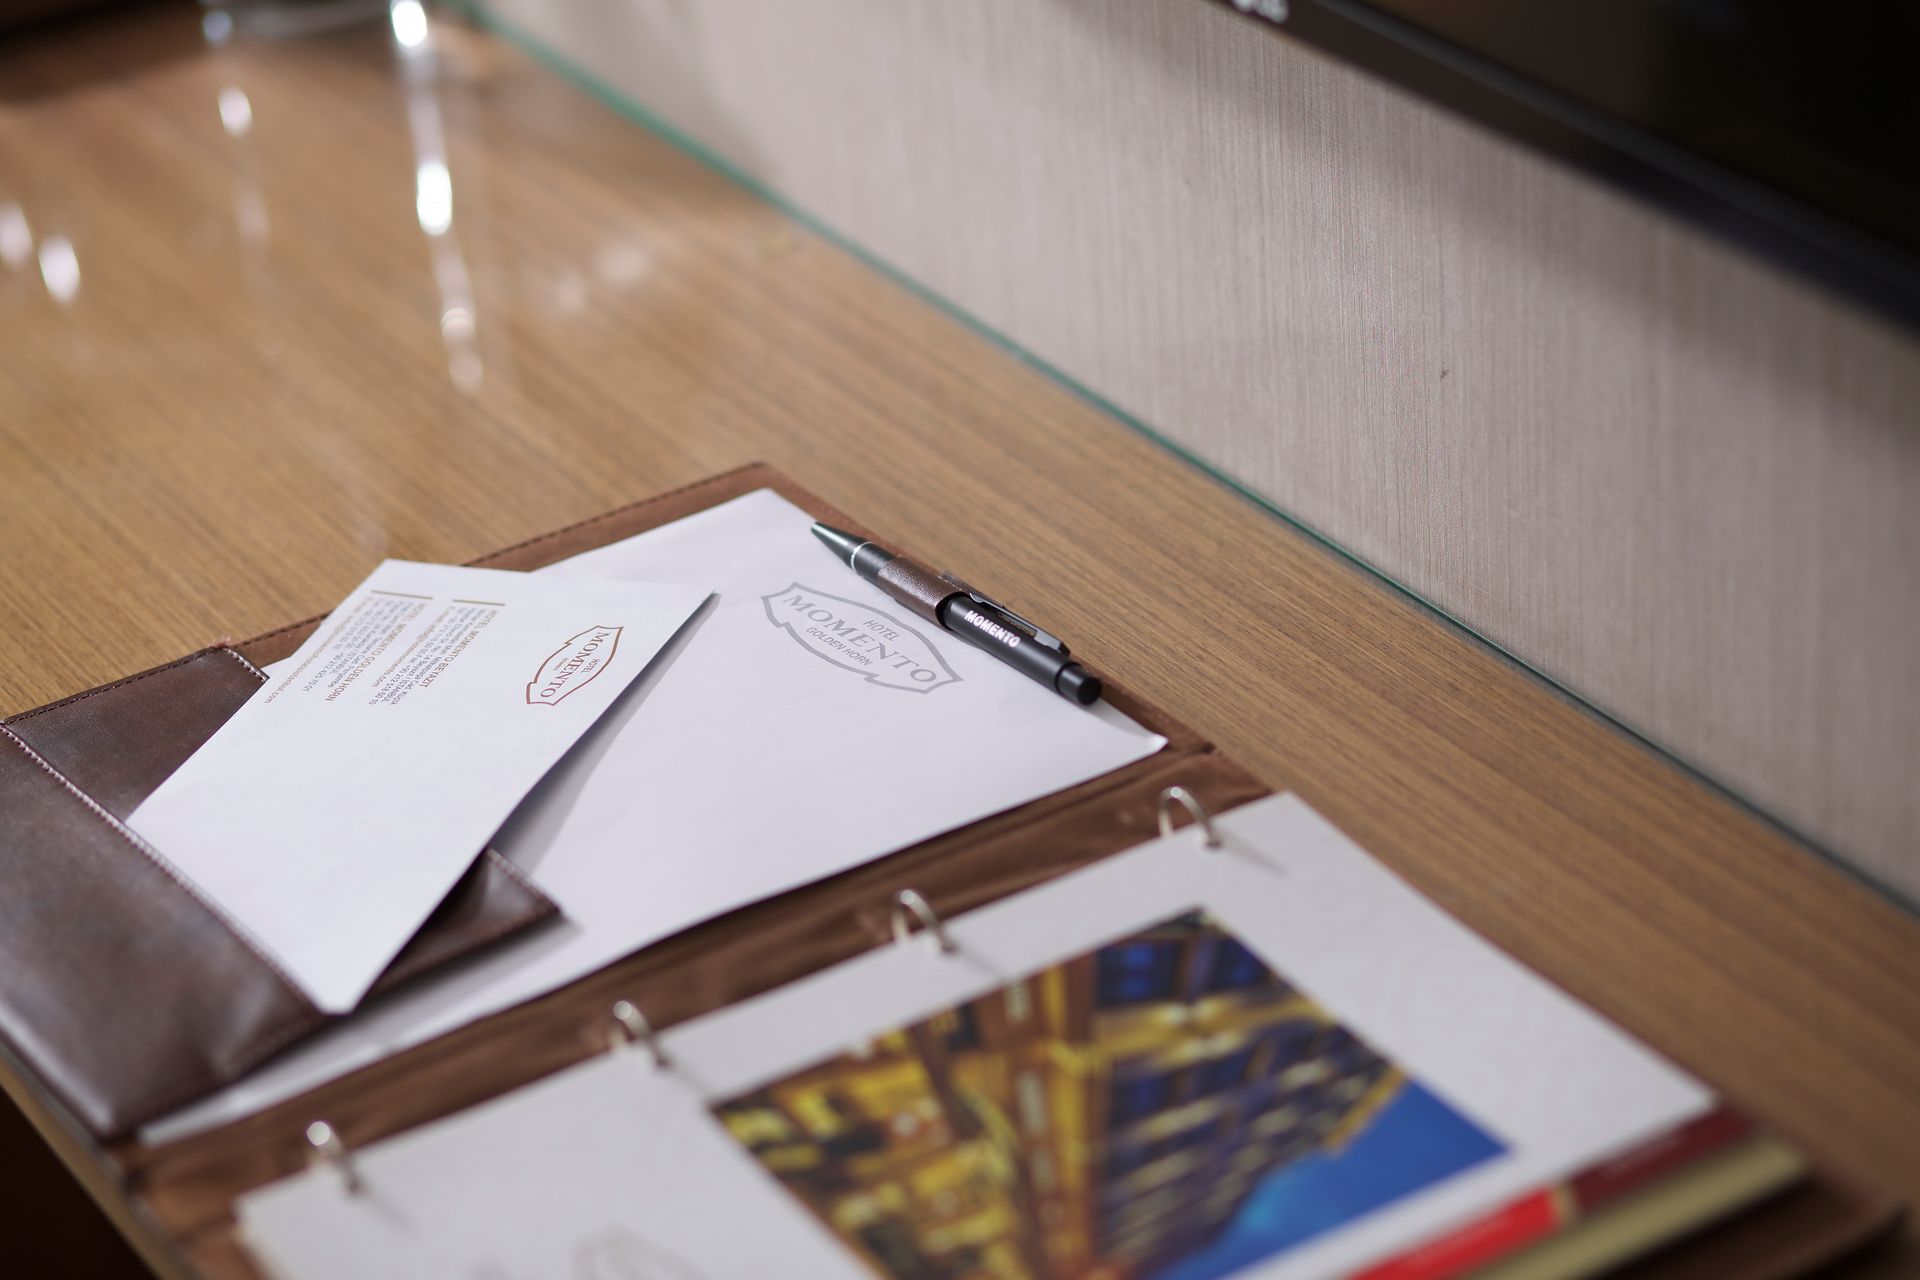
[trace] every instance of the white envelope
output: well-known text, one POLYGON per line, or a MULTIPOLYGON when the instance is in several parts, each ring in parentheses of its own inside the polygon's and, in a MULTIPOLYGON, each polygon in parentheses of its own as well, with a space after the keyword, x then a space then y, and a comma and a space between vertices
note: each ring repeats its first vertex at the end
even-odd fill
POLYGON ((147 1129, 150 1140, 165 1140, 237 1118, 463 1024, 555 989, 674 932, 1126 765, 1160 750, 1165 741, 1108 706, 1078 707, 922 620, 859 579, 810 536, 811 515, 763 489, 644 534, 570 559, 541 573, 710 584, 716 597, 515 813, 494 843, 558 902, 566 920, 443 976, 383 999, 219 1094, 147 1129), (880 642, 849 645, 855 632, 880 642))
POLYGON ((698 587, 539 578, 524 573, 389 560, 359 585, 255 695, 130 815, 127 823, 267 952, 320 1009, 335 1013, 352 1009, 469 866, 516 805, 685 623, 707 593, 698 587))

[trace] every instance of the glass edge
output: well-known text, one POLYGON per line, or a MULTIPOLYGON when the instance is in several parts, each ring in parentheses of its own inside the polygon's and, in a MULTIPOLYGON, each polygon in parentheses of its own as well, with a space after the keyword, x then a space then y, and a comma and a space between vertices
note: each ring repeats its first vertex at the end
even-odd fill
POLYGON ((439 0, 440 7, 460 13, 503 39, 598 102, 669 143, 964 327, 1309 540, 1541 683, 1563 699, 1820 858, 1849 879, 1914 916, 1920 917, 1920 898, 1879 877, 1634 726, 1594 702, 1250 487, 898 268, 878 256, 520 26, 497 17, 482 0, 439 0))

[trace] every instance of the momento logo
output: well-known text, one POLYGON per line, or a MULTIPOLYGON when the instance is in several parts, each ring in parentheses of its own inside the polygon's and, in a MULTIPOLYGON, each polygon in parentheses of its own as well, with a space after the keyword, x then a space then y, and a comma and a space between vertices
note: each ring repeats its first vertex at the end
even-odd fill
POLYGON ((622 628, 617 626, 593 626, 569 638, 544 661, 534 677, 526 686, 526 702, 530 705, 554 705, 598 677, 613 660, 622 628))
POLYGON ((929 640, 917 630, 868 605, 820 592, 796 582, 784 589, 762 597, 770 622, 788 632, 805 650, 838 667, 863 675, 868 682, 891 688, 923 693, 960 680, 929 640))

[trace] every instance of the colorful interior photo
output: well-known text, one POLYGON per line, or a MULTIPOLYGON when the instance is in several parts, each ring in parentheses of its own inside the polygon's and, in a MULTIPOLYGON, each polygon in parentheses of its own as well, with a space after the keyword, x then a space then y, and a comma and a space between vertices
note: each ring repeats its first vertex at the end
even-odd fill
POLYGON ((715 1108, 731 1133, 877 1275, 906 1280, 1202 1280, 1234 1275, 1502 1153, 1502 1144, 1375 1050, 1206 914, 1181 915, 1022 979, 715 1108))

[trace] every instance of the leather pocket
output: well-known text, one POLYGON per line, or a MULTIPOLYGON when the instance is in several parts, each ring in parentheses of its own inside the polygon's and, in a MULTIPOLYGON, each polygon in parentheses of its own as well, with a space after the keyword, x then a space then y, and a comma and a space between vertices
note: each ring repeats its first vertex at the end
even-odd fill
MULTIPOLYGON (((253 694, 263 677, 232 649, 218 647, 20 715, 0 728, 0 953, 0 1030, 97 1136, 112 1137, 228 1083, 327 1021, 260 951, 125 827, 124 818, 253 694)), ((372 988, 379 993, 557 915, 556 905, 498 854, 487 850, 372 988)))
POLYGON ((132 836, 118 819, 96 804, 13 733, 0 726, 0 882, 0 1031, 95 1134, 109 1138, 232 1079, 323 1021, 323 1016, 269 961, 132 836))

